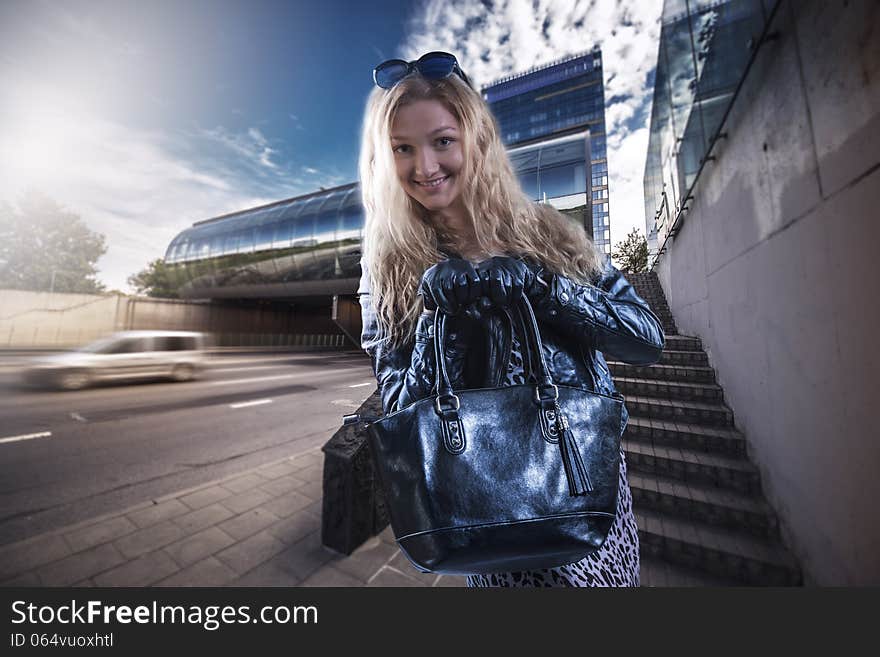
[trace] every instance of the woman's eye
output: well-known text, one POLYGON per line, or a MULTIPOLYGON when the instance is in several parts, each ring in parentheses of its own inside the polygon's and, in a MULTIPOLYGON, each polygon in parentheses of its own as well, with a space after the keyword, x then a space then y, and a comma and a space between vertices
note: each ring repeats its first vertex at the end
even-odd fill
POLYGON ((449 143, 443 144, 445 146, 451 144, 454 140, 448 137, 442 137, 438 139, 438 143, 444 141, 449 143))
POLYGON ((395 147, 392 149, 394 153, 400 152, 399 151, 399 149, 404 149, 409 147, 406 145, 400 145, 396 147, 395 147))

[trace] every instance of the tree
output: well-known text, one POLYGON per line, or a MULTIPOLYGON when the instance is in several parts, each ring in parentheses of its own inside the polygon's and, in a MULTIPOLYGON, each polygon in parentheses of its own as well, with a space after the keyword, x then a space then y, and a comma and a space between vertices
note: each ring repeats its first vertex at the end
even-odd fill
POLYGON ((79 216, 67 210, 50 198, 35 192, 30 192, 19 201, 17 209, 7 202, 0 202, 0 288, 42 291, 85 293, 101 293, 105 286, 94 278, 97 273, 96 262, 107 250, 104 236, 89 229, 79 216))
POLYGON ((166 298, 178 298, 177 285, 173 282, 173 278, 169 267, 161 257, 149 262, 145 269, 128 277, 128 284, 135 288, 137 292, 151 297, 166 298))
POLYGON ((627 236, 625 240, 617 244, 613 253, 613 257, 619 264, 619 268, 622 272, 631 273, 639 273, 648 271, 648 248, 646 238, 641 235, 636 227, 627 236))

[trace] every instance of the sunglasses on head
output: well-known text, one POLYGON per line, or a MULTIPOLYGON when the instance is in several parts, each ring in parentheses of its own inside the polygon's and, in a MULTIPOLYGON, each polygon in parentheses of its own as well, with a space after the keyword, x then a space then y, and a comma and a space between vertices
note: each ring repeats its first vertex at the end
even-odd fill
POLYGON ((373 73, 373 78, 376 85, 384 89, 389 89, 414 71, 418 71, 424 78, 434 80, 444 79, 455 73, 472 88, 470 81, 459 65, 455 56, 449 53, 438 51, 428 53, 413 61, 407 62, 400 59, 393 59, 385 61, 374 68, 373 73))

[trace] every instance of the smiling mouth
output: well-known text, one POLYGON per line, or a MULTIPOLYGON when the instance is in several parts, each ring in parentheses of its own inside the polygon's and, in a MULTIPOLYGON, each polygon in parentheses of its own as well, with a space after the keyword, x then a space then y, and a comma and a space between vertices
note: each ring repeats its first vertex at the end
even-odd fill
POLYGON ((433 181, 424 182, 414 181, 419 186, 428 188, 437 187, 450 177, 448 175, 441 178, 434 179, 433 181))

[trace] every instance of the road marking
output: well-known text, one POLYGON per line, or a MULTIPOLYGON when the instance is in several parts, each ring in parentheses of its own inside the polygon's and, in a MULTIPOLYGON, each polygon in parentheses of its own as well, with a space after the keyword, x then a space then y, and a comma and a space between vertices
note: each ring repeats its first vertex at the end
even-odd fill
POLYGON ((249 367, 235 367, 213 368, 207 371, 214 373, 226 373, 230 372, 254 370, 267 369, 277 369, 291 366, 287 363, 279 363, 275 365, 257 365, 249 367))
POLYGON ((274 401, 271 399, 261 399, 257 400, 246 402, 231 404, 230 403, 229 407, 234 409, 247 407, 266 404, 272 403, 274 401))
POLYGON ((305 376, 314 378, 333 374, 346 373, 350 373, 352 369, 336 369, 334 370, 320 370, 264 377, 260 377, 208 382, 208 385, 230 385, 257 382, 286 379, 305 376))
POLYGON ((330 403, 334 405, 341 406, 358 408, 361 404, 348 399, 338 399, 336 400, 332 400, 330 403))
POLYGON ((354 388, 372 385, 375 383, 371 382, 365 382, 367 383, 362 383, 350 385, 348 387, 354 388))
POLYGON ((53 434, 50 432, 41 432, 37 433, 27 434, 9 437, 0 439, 0 443, 4 443, 11 442, 29 440, 44 437, 48 437, 53 434))

